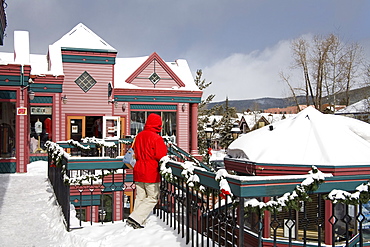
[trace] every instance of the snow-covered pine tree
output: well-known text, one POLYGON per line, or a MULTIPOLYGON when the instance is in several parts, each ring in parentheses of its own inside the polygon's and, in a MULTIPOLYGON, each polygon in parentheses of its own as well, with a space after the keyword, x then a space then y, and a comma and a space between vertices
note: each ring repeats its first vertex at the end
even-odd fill
POLYGON ((225 103, 222 107, 223 112, 221 120, 218 123, 217 129, 220 137, 220 146, 225 149, 228 147, 233 140, 233 137, 231 131, 232 128, 236 118, 237 118, 236 109, 235 107, 230 107, 229 104, 228 97, 226 97, 225 103))
MULTIPOLYGON (((218 104, 210 109, 207 108, 207 104, 211 102, 215 96, 215 95, 212 94, 207 96, 207 98, 203 99, 202 100, 200 104, 198 106, 198 148, 199 154, 203 156, 203 161, 206 162, 207 156, 207 143, 205 131, 210 116, 215 114, 215 111, 219 108, 218 104)), ((203 90, 208 87, 213 83, 211 82, 206 82, 206 80, 202 78, 202 70, 197 70, 195 80, 194 80, 196 84, 200 90, 203 90)))

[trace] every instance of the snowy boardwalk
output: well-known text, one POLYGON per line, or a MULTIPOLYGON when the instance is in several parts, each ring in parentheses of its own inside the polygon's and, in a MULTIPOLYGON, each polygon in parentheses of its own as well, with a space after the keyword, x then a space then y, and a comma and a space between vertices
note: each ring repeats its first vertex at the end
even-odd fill
POLYGON ((103 225, 99 224, 95 224, 91 227, 89 223, 82 229, 77 229, 70 232, 66 231, 62 221, 61 210, 56 205, 52 190, 47 180, 47 163, 38 161, 28 165, 28 174, 0 174, 0 246, 5 247, 21 247, 26 246, 43 247, 58 246, 62 247, 67 246, 91 247, 100 246, 133 246, 149 246, 153 247, 172 246, 186 246, 184 240, 174 231, 153 215, 149 219, 145 228, 135 230, 126 226, 124 222, 108 223, 103 225))

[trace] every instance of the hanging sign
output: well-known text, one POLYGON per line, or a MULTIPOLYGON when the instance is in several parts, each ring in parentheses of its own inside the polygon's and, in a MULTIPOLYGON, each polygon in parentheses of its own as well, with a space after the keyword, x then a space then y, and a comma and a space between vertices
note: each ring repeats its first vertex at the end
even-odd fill
POLYGON ((52 107, 31 107, 30 110, 30 114, 33 115, 52 115, 52 107))
POLYGON ((27 108, 25 107, 17 107, 17 115, 27 115, 27 108))

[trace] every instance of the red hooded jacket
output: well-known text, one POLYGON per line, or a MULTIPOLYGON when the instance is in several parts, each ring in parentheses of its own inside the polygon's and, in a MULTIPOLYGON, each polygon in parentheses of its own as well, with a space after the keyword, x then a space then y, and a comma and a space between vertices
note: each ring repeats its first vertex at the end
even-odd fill
POLYGON ((167 148, 164 142, 162 137, 158 134, 162 128, 162 121, 160 116, 156 114, 152 113, 148 117, 143 131, 138 134, 135 139, 134 147, 136 163, 134 167, 134 182, 155 183, 160 182, 159 164, 159 160, 167 154, 167 148))

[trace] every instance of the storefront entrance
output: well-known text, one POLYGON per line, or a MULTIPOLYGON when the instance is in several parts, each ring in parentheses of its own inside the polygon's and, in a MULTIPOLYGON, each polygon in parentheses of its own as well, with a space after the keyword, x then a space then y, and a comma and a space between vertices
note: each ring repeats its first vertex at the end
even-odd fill
POLYGON ((68 121, 67 132, 67 140, 73 139, 73 140, 77 141, 81 141, 81 138, 90 137, 102 138, 103 118, 102 116, 68 116, 67 121, 68 121))

